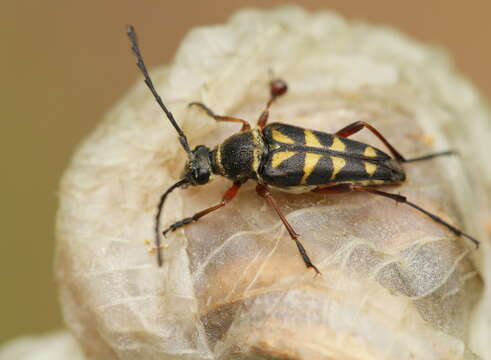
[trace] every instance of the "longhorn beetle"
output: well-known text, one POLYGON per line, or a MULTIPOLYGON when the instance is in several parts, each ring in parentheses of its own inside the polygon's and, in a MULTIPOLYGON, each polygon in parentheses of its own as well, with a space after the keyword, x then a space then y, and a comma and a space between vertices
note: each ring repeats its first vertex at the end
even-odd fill
POLYGON ((217 121, 238 123, 242 125, 240 132, 231 136, 213 149, 200 145, 191 150, 185 135, 155 89, 142 58, 134 28, 129 26, 127 31, 138 66, 144 77, 145 82, 179 136, 179 140, 188 157, 182 178, 174 184, 161 195, 155 219, 155 238, 158 266, 162 265, 160 238, 160 216, 167 196, 174 190, 181 187, 204 185, 210 181, 211 174, 219 175, 231 180, 233 184, 225 193, 219 203, 176 222, 163 231, 164 235, 197 220, 210 213, 224 206, 234 198, 243 184, 251 179, 257 182, 256 190, 258 195, 265 199, 278 215, 295 244, 306 266, 320 273, 310 259, 297 234, 284 216, 270 191, 271 188, 294 193, 313 192, 323 194, 334 194, 348 192, 362 192, 385 197, 406 204, 424 214, 445 227, 458 236, 466 237, 478 247, 479 241, 435 215, 407 200, 404 196, 380 191, 375 186, 393 184, 400 184, 405 181, 406 176, 400 164, 431 159, 436 157, 454 154, 451 150, 410 159, 404 158, 376 129, 366 122, 358 121, 343 128, 334 134, 325 133, 280 123, 267 124, 271 105, 287 91, 287 84, 279 79, 270 82, 270 97, 254 128, 245 120, 227 116, 217 115, 204 104, 196 102, 189 104, 202 110, 217 121), (347 138, 364 128, 370 130, 389 150, 393 157, 374 147, 347 138))

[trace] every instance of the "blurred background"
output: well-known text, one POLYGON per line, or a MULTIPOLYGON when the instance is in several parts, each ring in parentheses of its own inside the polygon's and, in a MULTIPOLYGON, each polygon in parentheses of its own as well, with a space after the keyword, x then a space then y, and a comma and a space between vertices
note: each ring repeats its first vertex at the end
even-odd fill
MULTIPOLYGON (((0 16, 1 127, 0 132, 1 195, 0 285, 0 343, 19 335, 38 333, 61 327, 62 323, 52 274, 57 183, 76 146, 96 125, 104 114, 140 76, 134 64, 125 33, 125 24, 134 24, 138 30, 147 63, 153 65, 169 62, 186 32, 192 27, 225 22, 234 11, 245 6, 265 8, 281 5, 284 1, 263 0, 147 1, 108 0, 104 1, 20 0, 3 1, 0 16)), ((295 2, 310 10, 332 9, 349 18, 395 26, 414 38, 447 48, 459 69, 472 80, 488 99, 491 94, 491 47, 489 43, 491 2, 484 0, 468 2, 427 0, 399 1, 385 0, 369 1, 300 0, 295 2)))

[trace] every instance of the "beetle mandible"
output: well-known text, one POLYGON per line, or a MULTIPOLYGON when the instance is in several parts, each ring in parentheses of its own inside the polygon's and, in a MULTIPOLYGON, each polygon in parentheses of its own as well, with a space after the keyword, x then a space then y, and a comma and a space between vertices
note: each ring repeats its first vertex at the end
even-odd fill
POLYGON ((448 229, 458 236, 463 236, 470 240, 478 247, 479 241, 435 215, 409 201, 402 195, 389 193, 378 190, 375 186, 400 184, 405 181, 406 176, 401 164, 431 159, 439 156, 452 155, 453 151, 439 152, 416 158, 406 159, 371 125, 362 121, 357 121, 332 134, 325 133, 280 123, 267 124, 271 105, 287 91, 287 85, 283 80, 277 79, 270 82, 270 98, 260 116, 256 127, 252 129, 248 121, 232 117, 217 115, 204 104, 195 102, 188 105, 200 108, 217 121, 242 123, 241 130, 212 149, 202 145, 190 149, 186 136, 158 94, 149 75, 143 60, 133 26, 129 26, 127 31, 138 66, 143 75, 146 84, 178 134, 180 143, 188 156, 182 178, 161 195, 155 219, 155 238, 158 266, 162 265, 160 238, 160 216, 167 196, 174 190, 179 187, 204 185, 208 183, 212 174, 220 175, 232 181, 233 185, 226 191, 219 203, 176 222, 163 231, 163 235, 191 223, 224 206, 234 198, 243 184, 249 180, 255 180, 257 194, 266 200, 278 215, 295 244, 306 266, 320 273, 309 257, 297 234, 289 223, 276 203, 270 190, 271 188, 294 193, 314 192, 324 194, 332 194, 348 192, 364 192, 389 198, 412 207, 448 229), (375 147, 347 138, 364 128, 368 129, 388 148, 392 157, 375 147))

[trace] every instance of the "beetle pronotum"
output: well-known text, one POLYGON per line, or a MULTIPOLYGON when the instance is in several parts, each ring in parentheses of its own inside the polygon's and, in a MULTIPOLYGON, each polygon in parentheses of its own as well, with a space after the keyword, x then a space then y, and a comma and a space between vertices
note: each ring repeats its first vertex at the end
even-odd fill
POLYGON ((280 123, 267 124, 271 105, 288 90, 284 80, 273 80, 270 84, 270 99, 260 116, 256 127, 252 128, 246 120, 216 114, 204 104, 196 102, 189 104, 200 108, 217 121, 242 123, 241 131, 231 136, 213 149, 200 145, 191 150, 185 135, 155 89, 142 58, 134 28, 130 25, 127 31, 138 66, 143 75, 146 84, 178 134, 180 142, 188 157, 184 170, 184 176, 161 195, 158 205, 155 221, 155 238, 158 265, 162 266, 162 259, 160 241, 160 217, 166 198, 174 189, 189 185, 194 186, 208 184, 212 173, 232 180, 233 184, 225 193, 219 203, 176 222, 163 231, 163 235, 182 227, 224 206, 234 198, 243 184, 249 180, 255 180, 257 194, 266 200, 278 215, 297 247, 306 266, 320 272, 310 259, 297 234, 289 223, 276 203, 270 189, 272 188, 293 193, 313 192, 327 194, 350 192, 362 192, 382 196, 410 206, 447 228, 456 235, 466 237, 478 247, 479 241, 435 215, 407 200, 404 196, 380 191, 374 186, 399 184, 405 181, 406 176, 401 164, 431 159, 439 156, 452 155, 452 151, 439 152, 416 158, 406 159, 371 125, 362 121, 357 121, 332 134, 325 133, 280 123), (347 138, 364 128, 370 130, 390 151, 392 157, 375 147, 347 138))

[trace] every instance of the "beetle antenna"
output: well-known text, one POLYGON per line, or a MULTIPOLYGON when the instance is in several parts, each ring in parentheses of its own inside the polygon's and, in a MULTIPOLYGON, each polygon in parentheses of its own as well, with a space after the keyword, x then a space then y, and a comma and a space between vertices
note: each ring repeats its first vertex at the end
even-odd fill
POLYGON ((173 115, 167 108, 158 94, 149 75, 144 62, 139 48, 137 36, 134 28, 131 24, 127 28, 127 34, 131 42, 131 48, 137 60, 137 65, 144 77, 144 81, 147 86, 150 90, 158 103, 177 132, 179 136, 179 140, 182 146, 187 153, 190 153, 190 150, 187 139, 184 133, 175 120, 173 115))
POLYGON ((188 183, 187 179, 183 179, 174 184, 162 194, 160 200, 158 204, 157 211, 155 219, 155 244, 157 253, 157 257, 158 267, 162 266, 162 260, 160 234, 160 216, 162 212, 163 206, 167 196, 174 190, 188 183))

